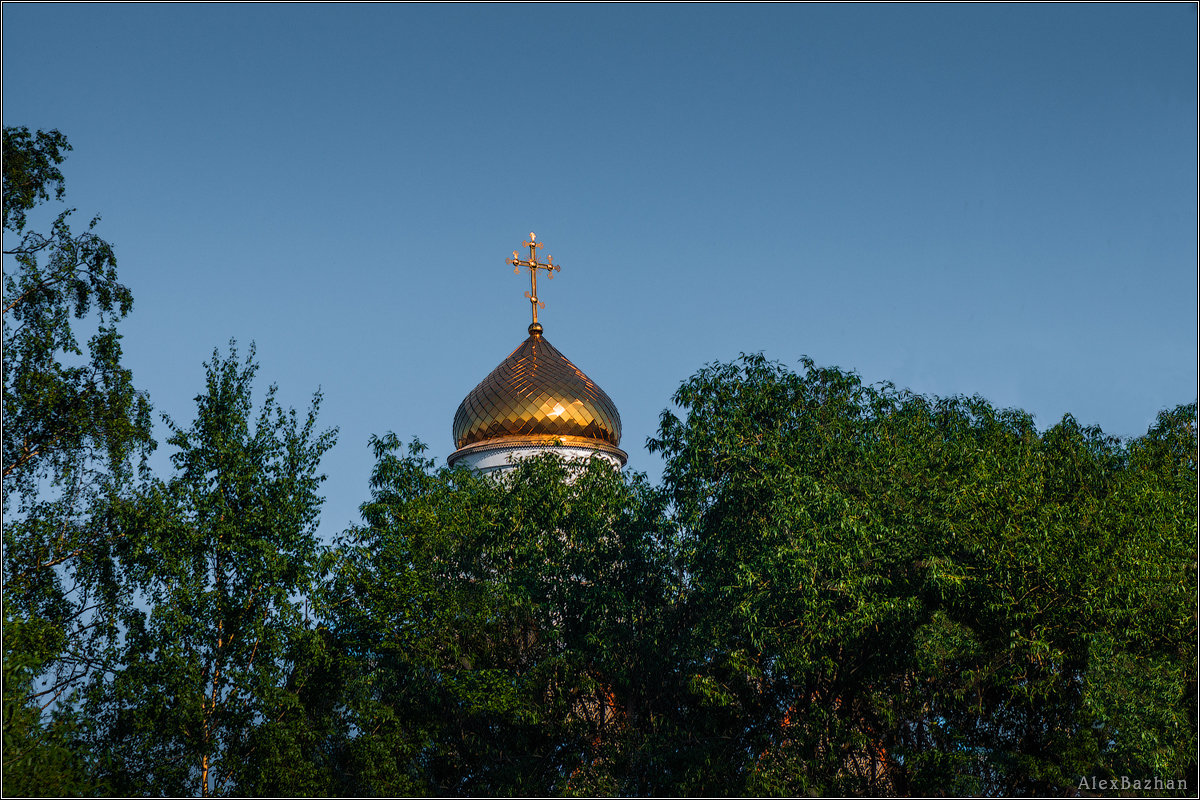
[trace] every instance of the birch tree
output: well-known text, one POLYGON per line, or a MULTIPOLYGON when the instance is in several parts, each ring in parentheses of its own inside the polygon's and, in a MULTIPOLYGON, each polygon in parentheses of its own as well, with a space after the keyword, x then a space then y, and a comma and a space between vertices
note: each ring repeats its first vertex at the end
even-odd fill
POLYGON ((152 447, 149 398, 135 389, 130 371, 123 364, 118 324, 132 309, 132 292, 119 281, 114 247, 97 234, 98 216, 82 231, 72 228, 74 209, 61 207, 66 183, 60 167, 71 147, 63 133, 5 126, 3 140, 3 382, 4 771, 7 789, 54 795, 85 786, 68 774, 88 759, 71 757, 67 732, 74 728, 73 697, 98 667, 118 633, 117 618, 127 603, 119 567, 122 538, 111 522, 114 499, 130 488, 135 470, 152 447))
POLYGON ((304 601, 318 568, 319 460, 334 442, 335 431, 316 431, 319 391, 304 419, 278 406, 273 385, 256 415, 253 411, 252 388, 257 367, 253 352, 239 365, 233 343, 229 355, 206 363, 206 390, 196 398, 197 416, 186 430, 168 421, 175 473, 169 480, 148 482, 120 511, 121 523, 131 543, 127 569, 130 582, 143 595, 145 610, 134 608, 125 617, 126 632, 119 669, 90 688, 90 703, 103 731, 96 747, 108 755, 100 774, 117 792, 209 796, 236 792, 241 773, 256 756, 255 732, 282 714, 281 691, 289 678, 289 651, 305 634, 304 601))

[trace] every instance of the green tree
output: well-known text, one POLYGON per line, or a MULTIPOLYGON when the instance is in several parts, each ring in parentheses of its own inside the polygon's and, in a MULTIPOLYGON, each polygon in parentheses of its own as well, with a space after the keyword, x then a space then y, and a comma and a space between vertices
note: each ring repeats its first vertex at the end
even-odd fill
POLYGON ((322 498, 318 496, 320 457, 334 444, 334 431, 316 432, 319 391, 304 421, 278 407, 272 385, 256 417, 253 411, 252 384, 257 368, 252 352, 241 365, 232 342, 230 356, 206 363, 206 391, 197 397, 197 416, 187 430, 168 422, 175 475, 166 481, 149 481, 117 513, 128 544, 125 569, 130 583, 145 600, 147 609, 129 608, 122 619, 125 630, 120 660, 90 687, 88 709, 98 722, 94 748, 105 756, 98 773, 118 793, 184 795, 237 794, 275 745, 276 723, 288 710, 290 665, 312 633, 305 626, 304 603, 319 572, 320 551, 315 530, 322 498))
POLYGON ((481 476, 464 469, 435 468, 416 443, 405 458, 394 435, 374 441, 377 456, 372 501, 363 506, 365 525, 349 530, 340 543, 336 568, 323 594, 329 633, 347 655, 344 703, 354 735, 345 747, 343 773, 352 780, 345 790, 355 794, 600 794, 636 791, 641 745, 650 737, 671 674, 664 620, 678 586, 670 567, 671 537, 660 498, 640 476, 623 476, 598 460, 576 469, 550 456, 525 462, 503 481, 481 476))
MULTIPOLYGON (((59 212, 45 233, 26 228, 38 204, 64 197, 64 179, 59 167, 71 146, 59 131, 30 133, 26 128, 5 127, 3 147, 4 292, 3 309, 3 374, 4 662, 20 665, 21 679, 5 680, 4 769, 9 782, 37 792, 37 781, 20 777, 33 761, 25 744, 62 738, 51 729, 69 723, 69 715, 48 716, 51 709, 61 712, 117 634, 115 618, 129 598, 120 588, 115 559, 120 537, 111 524, 112 501, 131 481, 135 462, 152 448, 148 397, 134 389, 130 372, 121 365, 120 337, 115 325, 132 307, 131 291, 118 282, 113 247, 94 233, 98 217, 81 234, 71 232, 72 208, 59 212), (84 351, 77 337, 82 325, 97 326, 84 351)), ((50 793, 64 784, 52 782, 41 786, 50 793)))
POLYGON ((981 398, 930 398, 861 383, 856 376, 805 362, 799 375, 755 355, 733 364, 714 364, 691 377, 674 397, 685 417, 667 411, 651 447, 667 457, 664 477, 680 520, 691 610, 689 670, 725 718, 708 727, 703 746, 714 753, 704 789, 709 793, 1067 793, 1083 776, 1125 774, 1174 778, 1194 773, 1196 628, 1190 591, 1195 583, 1195 405, 1170 411, 1143 439, 1123 443, 1068 418, 1040 435, 1024 412, 996 409, 981 398))

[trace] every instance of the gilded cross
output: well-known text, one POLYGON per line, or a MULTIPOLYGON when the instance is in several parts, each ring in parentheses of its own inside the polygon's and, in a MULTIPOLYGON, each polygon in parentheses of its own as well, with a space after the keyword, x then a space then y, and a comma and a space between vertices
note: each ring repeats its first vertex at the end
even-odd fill
POLYGON ((507 259, 506 263, 514 265, 514 274, 519 274, 520 268, 525 267, 530 270, 531 282, 531 290, 524 293, 525 297, 530 300, 532 308, 532 325, 538 325, 537 310, 545 307, 544 302, 539 301, 537 294, 537 274, 539 269, 546 270, 550 279, 560 270, 560 266, 552 263, 552 256, 547 256, 547 263, 539 263, 536 258, 536 251, 544 246, 542 242, 537 242, 535 234, 530 232, 529 241, 522 243, 529 248, 529 260, 520 259, 517 251, 513 251, 513 258, 507 259))

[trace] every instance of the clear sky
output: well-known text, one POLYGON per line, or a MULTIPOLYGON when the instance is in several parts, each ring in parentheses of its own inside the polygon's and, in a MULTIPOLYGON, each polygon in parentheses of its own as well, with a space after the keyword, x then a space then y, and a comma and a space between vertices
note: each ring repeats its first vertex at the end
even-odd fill
POLYGON ((326 394, 321 420, 342 430, 326 462, 324 536, 345 528, 368 495, 371 433, 421 438, 439 460, 451 453, 450 424, 460 399, 527 335, 527 282, 503 262, 533 230, 564 269, 552 283, 540 282, 546 337, 608 392, 621 411, 630 467, 658 479, 662 463, 643 448, 679 383, 705 363, 757 351, 793 366, 801 355, 926 394, 981 394, 997 406, 1026 408, 1045 429, 1068 412, 1117 436, 1141 435, 1160 409, 1193 400, 1197 381, 1197 12, 1195 4, 1084 5, 120 5, 7 3, 3 7, 3 123, 63 131, 75 147, 63 169, 79 225, 98 212, 136 306, 123 326, 128 364, 158 410, 189 423, 206 358, 231 338, 257 343, 261 384, 278 383, 284 402, 302 408, 318 385, 326 394))

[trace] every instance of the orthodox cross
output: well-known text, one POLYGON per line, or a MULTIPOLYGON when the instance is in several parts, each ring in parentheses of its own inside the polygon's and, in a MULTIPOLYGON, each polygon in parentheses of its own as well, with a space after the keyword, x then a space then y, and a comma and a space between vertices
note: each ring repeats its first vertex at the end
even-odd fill
POLYGON ((531 232, 529 236, 529 241, 523 243, 530 250, 528 261, 520 258, 517 251, 513 251, 513 258, 507 259, 506 263, 514 265, 514 274, 519 274, 520 268, 525 267, 530 270, 531 282, 531 290, 524 293, 525 297, 530 300, 532 308, 532 325, 538 325, 537 313, 539 308, 545 308, 545 303, 538 300, 537 291, 537 276, 539 268, 546 270, 549 278, 553 278, 555 272, 560 271, 561 267, 552 263, 552 256, 547 256, 547 263, 539 263, 536 258, 536 250, 543 247, 543 242, 537 242, 535 234, 531 232))

